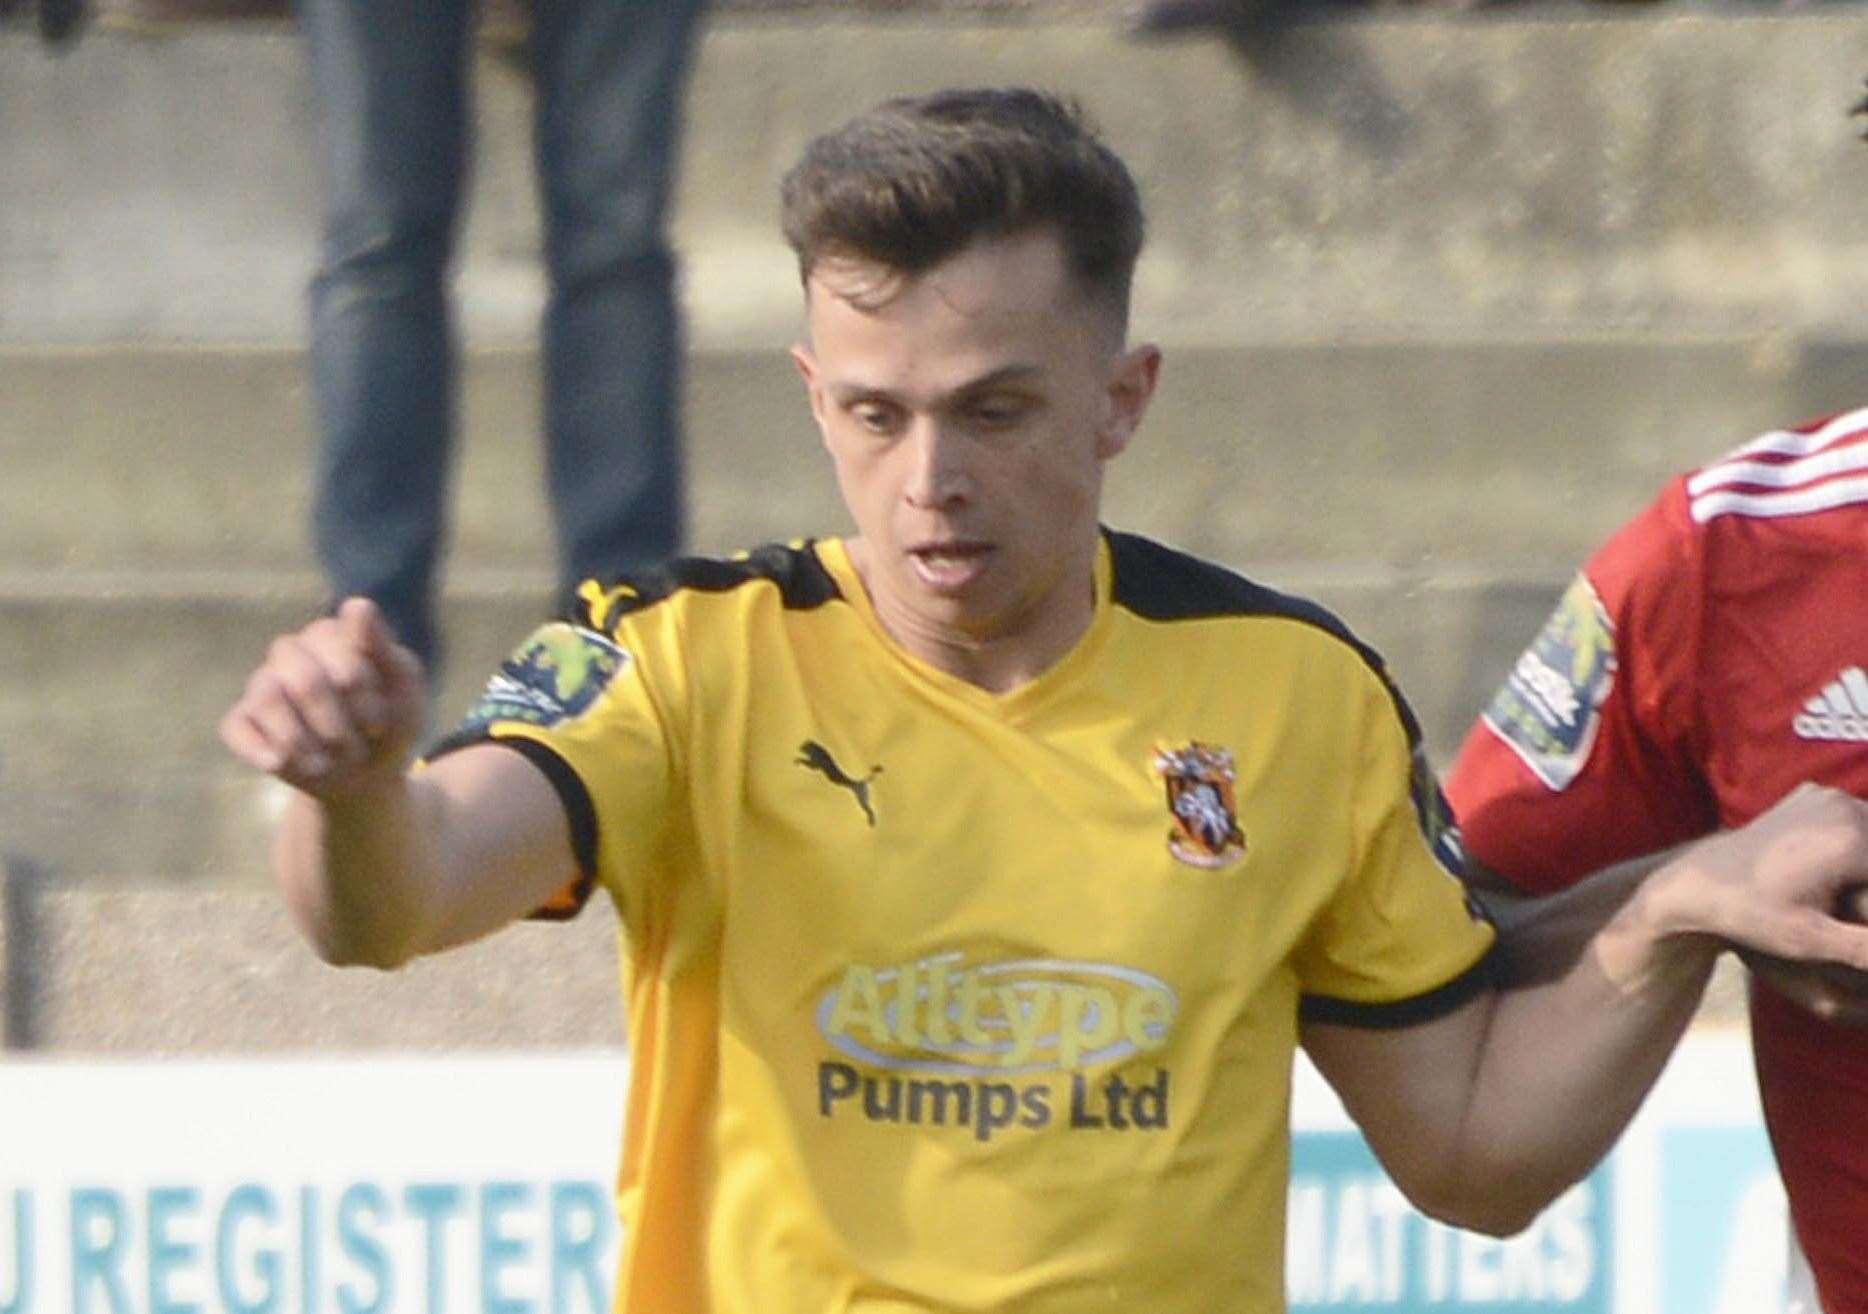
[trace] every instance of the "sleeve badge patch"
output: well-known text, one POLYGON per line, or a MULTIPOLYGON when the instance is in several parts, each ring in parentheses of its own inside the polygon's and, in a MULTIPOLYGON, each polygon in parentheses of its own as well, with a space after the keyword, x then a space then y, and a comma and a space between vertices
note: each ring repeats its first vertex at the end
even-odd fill
POLYGON ((1563 790, 1573 782, 1588 758, 1600 726, 1601 709, 1612 689, 1617 668, 1613 626, 1603 605, 1586 576, 1577 575, 1540 633, 1519 659, 1483 715, 1484 721, 1551 790, 1563 790))
POLYGON ((498 721, 518 721, 546 727, 572 718, 587 710, 631 659, 626 651, 599 633, 558 621, 536 630, 501 666, 488 683, 466 721, 466 729, 483 729, 498 721))
POLYGON ((1237 775, 1232 754, 1225 748, 1194 742, 1177 749, 1157 749, 1151 764, 1165 785, 1167 807, 1173 824, 1166 839, 1169 850, 1180 862, 1212 871, 1233 865, 1246 854, 1246 839, 1237 821, 1234 783, 1237 775))

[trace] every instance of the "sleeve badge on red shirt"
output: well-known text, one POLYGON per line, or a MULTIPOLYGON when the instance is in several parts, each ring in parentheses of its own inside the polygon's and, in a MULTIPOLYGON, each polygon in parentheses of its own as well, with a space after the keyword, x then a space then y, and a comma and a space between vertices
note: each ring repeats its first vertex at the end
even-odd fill
POLYGON ((1180 862, 1212 871, 1231 866, 1244 856, 1247 842, 1237 820, 1234 786, 1236 773, 1233 756, 1227 749, 1197 742, 1175 749, 1157 749, 1151 766, 1164 782, 1168 810, 1173 823, 1167 838, 1168 849, 1180 862))
POLYGON ((1600 726, 1602 708, 1613 687, 1617 666, 1613 624, 1588 577, 1578 574, 1537 637, 1523 653, 1483 714, 1483 720, 1544 784, 1555 791, 1569 787, 1588 759, 1600 726))

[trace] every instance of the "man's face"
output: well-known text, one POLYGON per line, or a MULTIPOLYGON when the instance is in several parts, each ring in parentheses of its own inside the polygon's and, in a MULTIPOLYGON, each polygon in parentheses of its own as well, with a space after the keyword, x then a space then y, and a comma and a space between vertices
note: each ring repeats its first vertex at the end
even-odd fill
POLYGON ((810 345, 794 351, 858 535, 851 548, 882 623, 912 651, 939 663, 948 650, 1026 651, 1047 663, 1065 652, 1089 623, 1103 465, 1125 447, 1151 395, 1160 356, 1151 346, 1124 353, 1108 312, 1089 300, 1071 278, 1056 236, 1039 231, 976 244, 925 274, 908 280, 868 263, 827 261, 813 271, 807 291, 810 345))

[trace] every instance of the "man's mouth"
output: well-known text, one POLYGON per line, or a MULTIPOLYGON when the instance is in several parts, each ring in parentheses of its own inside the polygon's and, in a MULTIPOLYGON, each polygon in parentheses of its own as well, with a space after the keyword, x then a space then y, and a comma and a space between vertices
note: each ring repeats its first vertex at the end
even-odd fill
POLYGON ((973 581, 984 569, 993 550, 989 544, 971 541, 953 541, 925 544, 909 549, 908 555, 917 576, 925 585, 940 592, 957 591, 973 581))

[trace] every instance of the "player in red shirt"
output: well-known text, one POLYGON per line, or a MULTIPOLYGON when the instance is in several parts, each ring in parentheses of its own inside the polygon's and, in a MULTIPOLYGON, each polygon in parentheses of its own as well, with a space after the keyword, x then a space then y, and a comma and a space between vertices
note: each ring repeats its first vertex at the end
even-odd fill
MULTIPOLYGON (((1868 797, 1868 412, 1865 408, 1794 430, 1772 432, 1673 483, 1590 559, 1469 734, 1446 786, 1474 860, 1525 891, 1551 893, 1603 868, 1751 820, 1806 780, 1868 797)), ((1766 1120, 1791 1202, 1792 1217, 1828 1314, 1868 1314, 1868 1030, 1825 1021, 1754 977, 1750 1003, 1755 1056, 1766 1120)))

